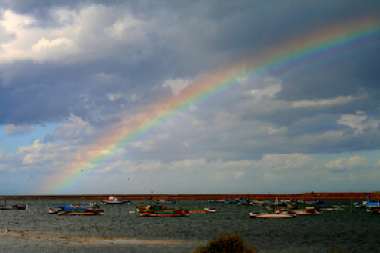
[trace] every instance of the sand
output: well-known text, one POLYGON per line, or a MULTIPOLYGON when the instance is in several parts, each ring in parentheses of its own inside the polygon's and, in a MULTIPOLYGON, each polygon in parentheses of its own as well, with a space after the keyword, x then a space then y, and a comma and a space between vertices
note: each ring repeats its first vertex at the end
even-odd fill
POLYGON ((158 246, 166 246, 189 245, 199 245, 205 243, 205 241, 197 240, 177 240, 143 239, 123 237, 111 237, 89 236, 71 236, 62 234, 54 233, 48 233, 40 231, 14 230, 7 229, 0 232, 0 237, 4 240, 5 238, 20 239, 34 241, 43 241, 58 242, 76 245, 80 244, 91 245, 116 245, 114 244, 123 245, 135 245, 158 246))

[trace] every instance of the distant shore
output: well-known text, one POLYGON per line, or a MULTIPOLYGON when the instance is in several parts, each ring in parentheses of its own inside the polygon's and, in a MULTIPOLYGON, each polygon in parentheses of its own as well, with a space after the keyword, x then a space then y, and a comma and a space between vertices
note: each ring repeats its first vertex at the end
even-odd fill
POLYGON ((97 201, 105 199, 109 196, 114 196, 120 199, 133 201, 140 200, 220 200, 243 199, 265 200, 269 199, 292 200, 343 200, 354 201, 370 199, 373 200, 380 200, 380 192, 308 192, 310 193, 286 194, 113 194, 115 193, 107 194, 89 194, 55 195, 0 195, 0 200, 50 200, 59 199, 76 200, 80 199, 85 200, 92 200, 97 201))

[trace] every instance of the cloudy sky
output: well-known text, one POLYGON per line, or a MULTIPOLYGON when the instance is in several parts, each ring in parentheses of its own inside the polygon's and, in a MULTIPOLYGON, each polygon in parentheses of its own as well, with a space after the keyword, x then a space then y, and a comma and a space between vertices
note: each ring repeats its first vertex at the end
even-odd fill
MULTIPOLYGON (((80 1, 0 0, 0 194, 28 194, 47 193, 40 190, 58 174, 65 174, 65 170, 81 152, 109 134, 125 117, 131 118, 156 104, 179 95, 201 77, 248 56, 253 58, 262 51, 270 52, 288 41, 332 26, 379 15, 380 1, 326 0, 315 2, 301 0, 269 1, 242 0, 176 1, 80 1)), ((247 193, 331 191, 371 191, 380 190, 380 34, 378 33, 354 45, 349 45, 300 63, 289 64, 280 71, 268 71, 249 74, 224 90, 216 92, 179 110, 122 146, 101 162, 71 179, 67 187, 51 188, 49 193, 247 193)))

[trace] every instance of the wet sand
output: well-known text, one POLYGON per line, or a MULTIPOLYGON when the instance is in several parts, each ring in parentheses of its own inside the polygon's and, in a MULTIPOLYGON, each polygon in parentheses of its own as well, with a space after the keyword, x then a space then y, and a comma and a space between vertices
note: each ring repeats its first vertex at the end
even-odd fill
POLYGON ((203 244, 207 241, 195 240, 178 240, 142 239, 123 237, 110 237, 88 236, 72 236, 61 234, 48 233, 39 231, 13 230, 0 231, 0 236, 2 240, 7 239, 17 239, 32 241, 39 241, 44 242, 48 241, 52 243, 62 243, 74 245, 91 245, 95 246, 108 245, 131 245, 154 246, 175 246, 190 245, 190 246, 203 244))
POLYGON ((184 240, 141 239, 122 237, 107 237, 85 236, 72 236, 61 234, 55 234, 37 231, 25 231, 9 230, 0 232, 0 252, 15 252, 19 253, 28 252, 30 253, 45 252, 127 252, 143 253, 150 252, 169 252, 190 252, 197 246, 206 243, 202 241, 184 240))

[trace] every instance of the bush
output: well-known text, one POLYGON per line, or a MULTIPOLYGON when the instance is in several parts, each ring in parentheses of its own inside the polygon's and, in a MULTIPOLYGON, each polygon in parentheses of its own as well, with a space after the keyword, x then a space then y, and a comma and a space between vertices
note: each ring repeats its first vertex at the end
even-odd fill
POLYGON ((333 247, 329 249, 328 252, 329 253, 344 253, 346 252, 342 249, 338 247, 333 247))
POLYGON ((228 235, 222 235, 216 239, 214 240, 209 241, 207 245, 205 246, 198 247, 194 252, 195 253, 256 253, 256 249, 248 247, 240 237, 241 236, 235 235, 230 235, 226 234, 228 235))

